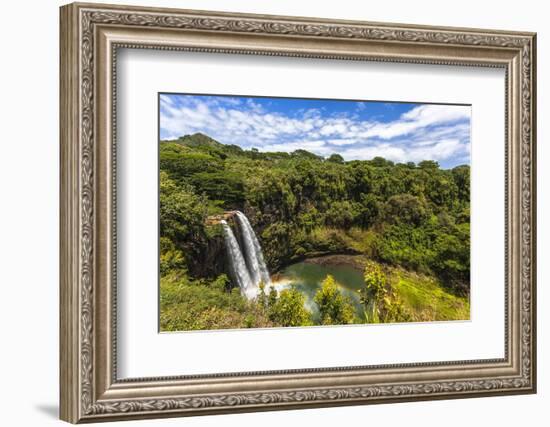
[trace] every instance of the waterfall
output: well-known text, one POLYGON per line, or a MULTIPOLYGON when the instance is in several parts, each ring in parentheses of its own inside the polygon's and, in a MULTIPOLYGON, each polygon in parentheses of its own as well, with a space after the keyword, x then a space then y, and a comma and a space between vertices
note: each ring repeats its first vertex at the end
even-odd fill
POLYGON ((223 227, 225 239, 225 243, 228 254, 231 271, 233 277, 236 281, 241 290, 241 293, 249 299, 256 297, 256 290, 251 278, 242 253, 237 240, 231 228, 225 220, 222 220, 221 223, 223 227))
POLYGON ((266 287, 271 285, 270 277, 263 255, 262 249, 255 233, 247 217, 241 212, 237 210, 236 214, 239 225, 242 231, 245 257, 247 265, 254 283, 258 286, 262 281, 266 287))
POLYGON ((236 211, 235 215, 241 232, 243 249, 242 250, 229 224, 224 220, 221 221, 224 231, 226 248, 228 253, 232 275, 241 289, 241 293, 249 299, 255 298, 258 294, 260 282, 263 282, 266 288, 272 286, 270 276, 263 255, 262 249, 255 233, 248 219, 242 212, 236 211))

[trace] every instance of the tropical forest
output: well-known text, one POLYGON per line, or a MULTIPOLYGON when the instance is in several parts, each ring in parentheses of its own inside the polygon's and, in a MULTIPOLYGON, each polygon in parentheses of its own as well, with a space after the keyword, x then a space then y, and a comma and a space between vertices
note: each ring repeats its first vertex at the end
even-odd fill
POLYGON ((160 331, 341 325, 352 324, 465 320, 470 319, 470 165, 443 168, 434 160, 400 163, 377 157, 366 160, 346 160, 339 154, 322 156, 302 148, 289 152, 246 149, 234 144, 222 143, 203 133, 195 133, 159 142, 160 178, 160 331))

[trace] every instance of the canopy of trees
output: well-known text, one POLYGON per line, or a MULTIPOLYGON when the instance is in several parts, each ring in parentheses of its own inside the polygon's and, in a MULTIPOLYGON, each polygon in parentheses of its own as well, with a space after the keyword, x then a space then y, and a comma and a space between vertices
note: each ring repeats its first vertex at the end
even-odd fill
MULTIPOLYGON (((244 150, 237 146, 221 144, 205 135, 196 134, 160 143, 160 270, 162 278, 177 274, 190 282, 213 283, 224 271, 219 255, 223 248, 222 234, 218 227, 205 225, 207 216, 235 209, 245 212, 260 239, 269 268, 273 271, 298 260, 323 254, 362 254, 379 263, 436 277, 448 291, 458 296, 468 297, 470 278, 470 167, 465 165, 443 170, 436 162, 428 160, 417 163, 395 163, 379 157, 364 161, 346 161, 336 153, 324 158, 303 150, 287 153, 263 153, 255 149, 244 150)), ((258 324, 300 324, 309 322, 304 313, 298 310, 300 296, 290 292, 281 292, 277 308, 273 301, 258 324)), ((338 298, 328 277, 317 300, 323 324, 346 323, 351 319, 346 301, 338 298)), ((390 307, 367 305, 371 314, 380 320, 403 317, 398 301, 386 285, 386 294, 378 296, 390 302, 390 307)), ((229 293, 234 286, 226 276, 222 291, 229 293)), ((366 289, 363 296, 367 302, 371 290, 366 289)))
POLYGON ((191 263, 204 248, 207 234, 203 223, 207 215, 237 208, 245 212, 261 239, 268 264, 273 269, 311 254, 328 253, 367 253, 379 261, 439 276, 448 287, 465 294, 469 291, 469 245, 470 168, 465 165, 449 170, 441 169, 435 161, 424 161, 417 164, 396 164, 381 158, 365 161, 344 162, 337 154, 325 159, 302 150, 291 153, 264 153, 221 144, 200 133, 174 141, 162 142, 160 146, 161 186, 161 236, 169 238, 191 263), (366 230, 376 234, 367 241, 349 234, 366 230))

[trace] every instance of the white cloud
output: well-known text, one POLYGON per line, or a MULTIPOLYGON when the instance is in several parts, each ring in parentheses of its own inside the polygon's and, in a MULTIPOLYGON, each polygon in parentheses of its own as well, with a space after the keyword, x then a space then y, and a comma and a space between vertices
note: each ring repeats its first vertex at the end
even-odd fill
POLYGON ((332 120, 327 124, 322 127, 319 132, 320 134, 325 136, 334 135, 345 135, 349 133, 350 120, 344 119, 335 119, 337 120, 332 120))
POLYGON ((401 118, 405 120, 410 120, 425 126, 428 125, 438 123, 455 121, 460 119, 469 118, 470 114, 470 106, 444 105, 421 105, 403 114, 401 118))
POLYGON ((340 153, 345 159, 352 160, 356 160, 371 159, 375 157, 380 157, 397 162, 404 162, 407 156, 405 150, 400 147, 393 146, 387 143, 383 143, 377 145, 353 148, 347 149, 340 153))
POLYGON ((340 146, 350 145, 358 143, 360 141, 357 139, 343 138, 341 139, 329 139, 327 142, 333 145, 340 146))
POLYGON ((163 103, 169 106, 174 106, 175 104, 171 97, 167 95, 163 94, 160 96, 161 105, 163 103))
POLYGON ((258 148, 260 151, 269 152, 292 152, 300 149, 310 151, 316 154, 321 155, 327 155, 333 153, 332 149, 326 145, 325 141, 319 140, 303 140, 299 141, 289 142, 265 145, 258 148))
POLYGON ((385 142, 376 145, 345 149, 340 153, 344 158, 356 160, 367 159, 371 159, 375 157, 380 157, 397 162, 418 162, 424 160, 434 160, 438 161, 445 160, 457 154, 468 154, 468 148, 469 144, 462 144, 457 140, 444 140, 434 143, 418 146, 395 146, 385 142))
POLYGON ((411 109, 392 121, 383 121, 374 119, 360 120, 353 110, 346 114, 340 113, 330 115, 320 109, 304 109, 285 114, 268 109, 251 99, 228 97, 207 97, 160 95, 161 120, 161 138, 168 139, 198 132, 205 133, 223 143, 236 144, 246 149, 255 147, 262 151, 281 151, 290 152, 300 148, 325 156, 338 152, 346 159, 368 159, 379 156, 398 162, 429 160, 444 161, 451 158, 462 159, 468 156, 470 133, 470 106, 422 105, 411 109))

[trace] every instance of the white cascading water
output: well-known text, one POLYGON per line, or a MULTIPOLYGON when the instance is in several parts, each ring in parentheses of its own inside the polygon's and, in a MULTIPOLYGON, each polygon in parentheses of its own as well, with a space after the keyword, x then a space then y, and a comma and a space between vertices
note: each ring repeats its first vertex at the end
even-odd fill
POLYGON ((255 233, 247 217, 241 211, 236 211, 237 220, 241 229, 243 237, 244 252, 245 258, 253 283, 258 287, 261 281, 263 282, 266 288, 271 286, 271 279, 263 255, 263 251, 255 233))
POLYGON ((258 296, 260 282, 265 285, 266 289, 272 286, 270 276, 263 255, 262 249, 255 233, 247 217, 241 211, 236 211, 235 214, 241 231, 244 250, 243 252, 229 224, 224 220, 221 221, 224 231, 225 243, 229 258, 231 272, 241 290, 241 294, 250 300, 258 296))
POLYGON ((252 281, 245 261, 237 240, 229 224, 223 219, 221 223, 223 227, 225 239, 225 243, 228 254, 233 277, 236 280, 241 292, 246 298, 251 299, 255 298, 257 293, 257 287, 252 281))

